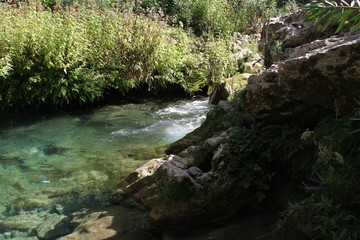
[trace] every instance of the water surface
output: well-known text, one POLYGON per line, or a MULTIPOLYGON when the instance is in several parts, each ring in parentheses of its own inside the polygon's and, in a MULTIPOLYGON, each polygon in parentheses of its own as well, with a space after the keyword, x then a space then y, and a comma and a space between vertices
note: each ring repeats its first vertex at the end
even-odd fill
POLYGON ((163 155, 162 146, 178 139, 199 126, 204 119, 208 108, 207 100, 198 100, 196 101, 182 101, 174 103, 147 102, 142 104, 128 104, 107 106, 87 113, 47 117, 30 123, 14 124, 0 127, 0 214, 5 214, 22 209, 26 210, 45 207, 57 202, 72 202, 80 205, 94 198, 105 201, 106 196, 105 192, 112 188, 114 184, 131 171, 143 164, 146 160, 163 155))

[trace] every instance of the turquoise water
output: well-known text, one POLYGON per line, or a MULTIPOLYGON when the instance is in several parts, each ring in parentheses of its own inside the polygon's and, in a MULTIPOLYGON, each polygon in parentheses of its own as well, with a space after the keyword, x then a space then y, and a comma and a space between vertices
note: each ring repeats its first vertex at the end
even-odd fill
POLYGON ((182 101, 174 103, 147 102, 142 104, 128 104, 107 106, 87 113, 44 117, 40 120, 19 124, 11 124, 0 127, 0 214, 5 215, 22 209, 29 210, 36 208, 45 208, 57 203, 71 202, 80 205, 95 198, 99 201, 106 200, 106 193, 124 176, 151 158, 162 156, 163 146, 180 138, 200 125, 205 118, 208 107, 207 100, 198 100, 196 101, 182 101))

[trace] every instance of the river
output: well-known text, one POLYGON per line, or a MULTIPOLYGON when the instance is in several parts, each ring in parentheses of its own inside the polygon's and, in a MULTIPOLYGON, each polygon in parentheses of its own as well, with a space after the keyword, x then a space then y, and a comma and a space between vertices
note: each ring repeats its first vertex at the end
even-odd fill
POLYGON ((58 203, 69 212, 81 207, 89 207, 93 204, 106 204, 108 193, 117 182, 127 174, 149 159, 162 156, 165 145, 179 139, 202 124, 209 107, 206 99, 193 101, 186 100, 175 102, 148 101, 140 104, 132 104, 110 105, 82 113, 47 115, 36 120, 4 123, 0 128, 0 217, 5 217, 17 213, 22 210, 43 209, 58 203))

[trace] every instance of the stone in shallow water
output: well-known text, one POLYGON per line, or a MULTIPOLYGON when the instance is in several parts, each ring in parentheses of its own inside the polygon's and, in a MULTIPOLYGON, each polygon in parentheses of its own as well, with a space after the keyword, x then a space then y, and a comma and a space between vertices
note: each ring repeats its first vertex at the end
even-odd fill
POLYGON ((11 238, 11 240, 39 240, 37 237, 33 236, 31 237, 21 237, 11 238))
POLYGON ((68 234, 72 232, 70 226, 70 222, 66 215, 50 214, 42 223, 37 226, 36 231, 38 236, 42 239, 54 239, 54 238, 68 234))
POLYGON ((60 236, 62 236, 71 232, 70 225, 68 218, 64 215, 55 214, 51 214, 47 212, 29 211, 25 211, 21 213, 21 214, 9 217, 0 221, 0 231, 5 231, 15 230, 26 231, 36 233, 39 238, 44 239, 55 239, 60 236))
POLYGON ((49 144, 47 145, 46 145, 41 148, 45 155, 52 155, 56 154, 60 155, 65 153, 65 152, 69 150, 68 148, 61 147, 54 144, 49 144))
POLYGON ((1 155, 0 156, 0 164, 4 166, 20 166, 20 167, 24 165, 24 160, 22 158, 18 157, 12 157, 1 155))

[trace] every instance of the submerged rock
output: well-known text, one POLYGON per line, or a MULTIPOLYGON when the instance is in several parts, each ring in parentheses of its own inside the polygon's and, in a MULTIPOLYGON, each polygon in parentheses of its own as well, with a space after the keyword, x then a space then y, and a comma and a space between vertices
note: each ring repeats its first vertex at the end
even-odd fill
POLYGON ((56 214, 52 214, 45 211, 37 211, 24 211, 17 215, 11 216, 4 219, 0 220, 0 231, 12 231, 17 230, 22 231, 26 231, 42 239, 53 239, 57 237, 62 236, 71 232, 71 230, 67 216, 63 215, 56 214))
POLYGON ((45 155, 52 155, 56 154, 60 155, 65 153, 65 152, 69 150, 68 148, 61 147, 54 144, 48 144, 50 145, 46 145, 41 148, 45 155))
POLYGON ((22 158, 18 157, 11 157, 4 155, 0 155, 0 164, 6 167, 9 166, 25 167, 24 166, 24 160, 22 158))
POLYGON ((72 230, 70 226, 68 217, 64 215, 52 214, 45 218, 43 222, 36 227, 36 232, 38 237, 42 239, 54 239, 54 238, 68 234, 72 232, 72 230))
POLYGON ((73 219, 72 223, 76 226, 74 232, 66 236, 57 239, 61 240, 81 240, 118 239, 157 239, 152 235, 157 233, 153 231, 153 227, 147 213, 143 210, 136 208, 126 208, 122 206, 110 206, 112 207, 90 210, 86 209, 82 209, 72 214, 73 219))

